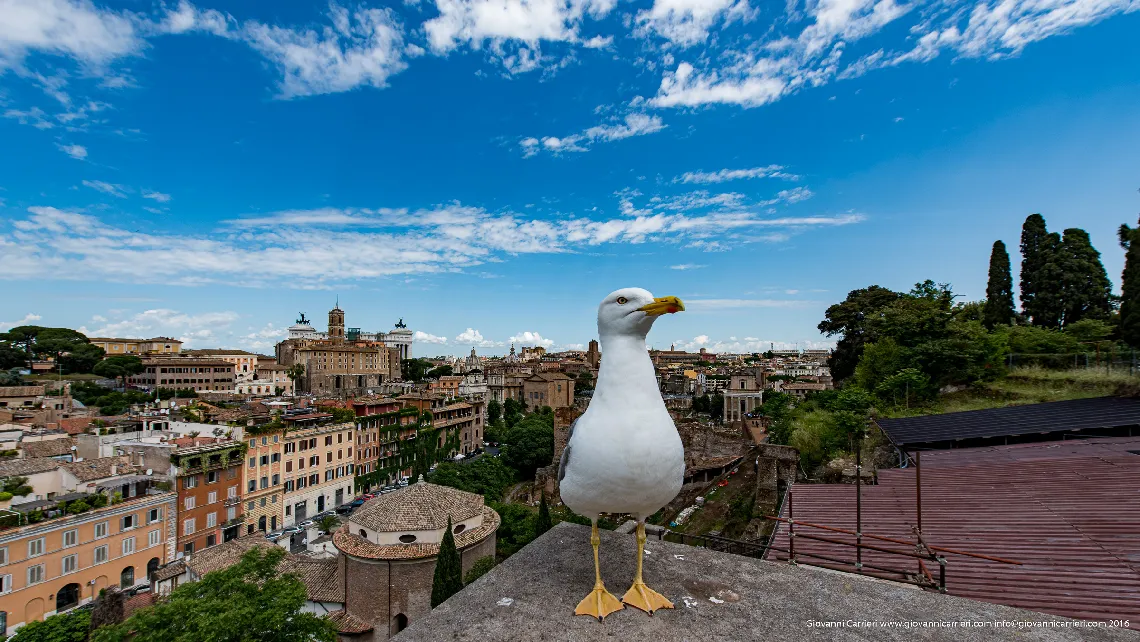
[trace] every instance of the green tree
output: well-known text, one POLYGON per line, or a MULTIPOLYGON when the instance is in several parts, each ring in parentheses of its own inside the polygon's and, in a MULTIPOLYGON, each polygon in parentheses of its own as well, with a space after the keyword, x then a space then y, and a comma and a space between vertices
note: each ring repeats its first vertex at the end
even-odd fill
POLYGON ((540 503, 535 522, 535 533, 536 537, 541 535, 550 530, 553 526, 552 520, 546 500, 544 491, 540 496, 540 503))
POLYGON ((452 376, 453 372, 452 366, 447 364, 433 368, 425 374, 425 378, 430 379, 437 379, 443 376, 452 376))
POLYGON ((841 336, 829 360, 832 375, 837 381, 845 379, 854 374, 865 343, 874 341, 875 337, 867 330, 867 320, 874 317, 882 308, 899 299, 903 295, 880 286, 874 285, 869 287, 850 291, 843 302, 830 306, 825 313, 825 319, 818 324, 819 331, 827 336, 841 336))
POLYGON ((854 380, 858 385, 867 390, 875 390, 885 380, 901 370, 913 367, 915 363, 915 359, 911 350, 900 345, 894 338, 888 336, 866 345, 855 372, 854 380))
POLYGON ((300 390, 296 382, 304 377, 305 371, 305 364, 297 363, 289 367, 286 371, 286 375, 291 381, 293 384, 294 395, 300 390))
POLYGON ((481 456, 470 462, 441 462, 433 472, 428 475, 428 480, 432 483, 483 495, 488 502, 501 500, 505 490, 515 482, 515 471, 504 463, 500 457, 481 456))
POLYGON ((502 415, 502 406, 498 400, 492 399, 487 405, 487 420, 489 424, 494 424, 498 422, 502 415))
POLYGON ((1113 302, 1112 287, 1100 258, 1100 254, 1092 245, 1087 232, 1079 228, 1069 228, 1064 231, 1060 248, 1059 264, 1061 269, 1062 326, 1078 322, 1086 318, 1107 320, 1113 312, 1113 302))
POLYGON ((28 477, 12 476, 3 479, 0 485, 0 491, 8 493, 15 496, 23 496, 28 495, 34 492, 32 487, 28 483, 28 477))
POLYGON ((1120 326, 1121 338, 1125 343, 1134 348, 1140 347, 1140 224, 1134 229, 1125 224, 1119 228, 1119 241, 1126 253, 1121 287, 1122 291, 1120 310, 1120 326))
POLYGON ((258 548, 246 552, 238 563, 228 568, 207 574, 198 581, 181 584, 165 599, 136 612, 121 625, 96 629, 91 642, 197 642, 207 640, 218 642, 333 642, 336 638, 336 628, 327 620, 304 610, 307 594, 305 585, 282 564, 285 553, 283 549, 272 547, 267 550, 258 548))
POLYGON ((522 418, 525 410, 523 406, 519 401, 512 398, 507 398, 504 404, 504 419, 508 429, 513 428, 522 418))
POLYGON ((716 392, 710 396, 708 411, 711 417, 718 420, 723 417, 724 409, 724 397, 722 393, 716 392))
POLYGON ((471 568, 463 578, 464 585, 468 585, 472 583, 492 569, 496 565, 495 556, 485 556, 476 560, 473 564, 471 568))
POLYGON ((447 522, 447 527, 437 556, 432 588, 431 601, 432 609, 438 606, 463 588, 462 565, 452 531, 452 522, 449 514, 447 522))
POLYGON ((792 426, 791 422, 794 398, 790 394, 779 392, 765 394, 761 405, 760 412, 767 421, 767 429, 770 442, 780 445, 787 445, 791 435, 792 426))
POLYGON ((999 240, 994 242, 990 259, 988 281, 984 311, 984 323, 988 329, 1003 324, 1010 325, 1016 314, 1014 304, 1012 288, 1012 280, 1009 255, 1003 242, 999 240))
POLYGON ((501 457, 503 461, 517 472, 520 479, 525 480, 533 479, 537 469, 550 464, 553 457, 553 428, 543 415, 531 414, 521 421, 504 435, 501 457))
POLYGON ((326 534, 330 534, 340 526, 340 521, 335 515, 328 515, 321 518, 317 521, 317 526, 320 530, 322 532, 326 534))
POLYGON ((1059 328, 1064 314, 1064 306, 1062 294, 1062 269, 1060 264, 1061 244, 1062 240, 1059 234, 1048 232, 1044 218, 1039 213, 1028 216, 1023 225, 1020 246, 1022 257, 1020 292, 1023 313, 1030 319, 1033 325, 1049 328, 1059 328))
POLYGON ((356 414, 351 408, 339 408, 333 407, 329 411, 333 416, 333 421, 339 423, 355 422, 356 418, 356 414))
POLYGON ((0 338, 13 348, 22 358, 21 365, 26 366, 30 371, 35 355, 35 348, 37 337, 45 328, 38 326, 17 326, 4 333, 0 333, 0 338))
POLYGON ((87 610, 73 610, 68 612, 51 616, 41 621, 34 621, 24 624, 8 642, 87 642, 91 618, 91 613, 87 610))
POLYGON ((883 400, 890 400, 894 406, 903 405, 909 407, 911 403, 928 398, 933 391, 929 377, 916 368, 905 368, 886 378, 875 387, 875 393, 883 400), (902 397, 902 402, 898 401, 902 397))
POLYGON ((1114 329, 1113 325, 1106 321, 1097 319, 1086 318, 1076 322, 1066 325, 1063 333, 1082 343, 1094 343, 1106 340, 1113 334, 1114 329))
POLYGON ((590 372, 584 371, 578 374, 575 383, 575 391, 577 392, 590 390, 594 389, 595 384, 593 375, 590 372))
POLYGON ((98 346, 88 343, 82 343, 74 346, 71 350, 60 357, 59 362, 66 373, 90 373, 93 369, 105 356, 104 350, 98 346))
MULTIPOLYGON (((7 341, 0 339, 0 371, 26 367, 27 361, 24 353, 18 348, 7 341)), ((4 335, 0 333, 0 338, 4 335)))
POLYGON ((88 338, 83 334, 68 328, 44 328, 37 334, 35 350, 36 356, 43 359, 49 359, 58 362, 64 354, 71 352, 83 345, 90 345, 88 338))
POLYGON ((406 381, 418 382, 424 380, 427 372, 432 369, 433 365, 430 360, 419 358, 405 359, 401 361, 401 371, 402 379, 406 381))
POLYGON ((519 550, 535 538, 535 513, 525 506, 517 503, 504 503, 492 502, 491 507, 500 515, 501 521, 500 526, 496 534, 496 549, 499 559, 505 559, 519 550))
POLYGON ((120 379, 125 387, 125 381, 127 377, 143 372, 144 367, 140 358, 134 355, 114 355, 103 360, 94 366, 93 373, 97 375, 111 379, 120 379))

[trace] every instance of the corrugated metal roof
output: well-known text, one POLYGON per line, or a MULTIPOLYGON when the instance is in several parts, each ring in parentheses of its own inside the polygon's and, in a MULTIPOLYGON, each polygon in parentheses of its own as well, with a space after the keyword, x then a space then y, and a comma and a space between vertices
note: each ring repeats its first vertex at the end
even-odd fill
MULTIPOLYGON (((947 589, 950 594, 1077 618, 1130 620, 1132 628, 1140 628, 1140 454, 1140 438, 1112 438, 923 452, 922 461, 923 534, 928 544, 1020 561, 1019 566, 947 554, 947 589)), ((915 469, 879 470, 879 484, 862 488, 863 533, 914 541, 911 527, 916 524, 915 469)), ((793 485, 794 519, 855 531, 856 510, 854 485, 793 485)), ((855 548, 798 538, 795 550, 854 560, 855 548)), ((863 562, 898 569, 917 569, 917 560, 864 550, 863 562)), ((853 543, 855 537, 799 526, 795 530, 853 543)), ((772 546, 787 549, 788 526, 781 523, 772 546)), ((897 549, 908 547, 864 539, 864 543, 897 549)), ((786 560, 787 554, 771 550, 768 558, 786 560)), ((937 565, 926 565, 937 578, 937 565)), ((804 557, 804 563, 821 563, 804 557)))
POLYGON ((924 416, 893 419, 881 419, 876 422, 897 446, 929 444, 962 440, 1068 432, 1140 425, 1140 399, 1113 397, 1101 397, 924 416))

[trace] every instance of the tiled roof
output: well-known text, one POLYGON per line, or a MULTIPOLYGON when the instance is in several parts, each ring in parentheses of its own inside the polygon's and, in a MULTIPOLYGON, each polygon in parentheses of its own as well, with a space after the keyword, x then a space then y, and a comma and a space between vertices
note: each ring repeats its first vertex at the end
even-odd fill
POLYGON ((445 528, 449 515, 453 523, 477 516, 483 507, 483 496, 435 484, 420 481, 402 490, 375 498, 364 505, 350 518, 352 522, 371 530, 386 532, 426 530, 437 530, 445 528))
POLYGON ((29 459, 17 459, 0 461, 0 477, 17 476, 25 476, 45 472, 59 468, 64 463, 59 460, 48 458, 31 458, 29 459))
MULTIPOLYGON (((349 532, 350 526, 346 526, 332 534, 334 545, 342 552, 356 557, 385 560, 409 560, 436 556, 439 551, 439 544, 416 543, 412 544, 377 545, 349 532)), ((482 506, 483 522, 478 528, 466 530, 454 537, 457 548, 462 549, 480 542, 497 530, 501 522, 499 515, 491 507, 482 506)))
POLYGON ((91 418, 87 417, 77 417, 75 418, 67 418, 59 420, 58 424, 60 428, 69 434, 73 435, 83 433, 91 424, 91 418))
POLYGON ((183 560, 179 559, 157 570, 154 575, 156 581, 164 581, 179 576, 186 572, 186 566, 183 560))
POLYGON ((211 572, 228 568, 237 563, 246 552, 254 548, 267 548, 275 546, 261 535, 256 533, 244 537, 240 537, 202 550, 192 555, 185 561, 186 565, 193 573, 199 577, 211 572))
POLYGON ((181 354, 187 354, 197 356, 219 356, 224 355, 247 356, 259 356, 253 353, 238 349, 191 349, 189 350, 183 350, 181 354))
POLYGON ((128 617, 139 609, 149 607, 154 605, 156 598, 155 592, 146 592, 127 597, 124 603, 124 616, 128 617))
POLYGON ((63 463, 61 467, 67 470, 81 482, 103 479, 118 475, 132 474, 136 472, 136 468, 130 462, 129 457, 124 456, 120 457, 107 457, 92 459, 88 459, 78 462, 63 463), (113 474, 111 469, 114 464, 116 469, 113 474))
POLYGON ((337 631, 343 634, 359 634, 374 630, 373 625, 357 617, 350 614, 345 610, 332 611, 328 616, 328 620, 337 628, 337 631))
MULTIPOLYGON (((318 559, 297 555, 287 554, 278 565, 278 573, 295 573, 305 586, 308 598, 313 601, 341 603, 345 601, 343 578, 340 573, 337 559, 318 559)), ((204 549, 182 562, 200 578, 208 573, 228 568, 238 563, 246 552, 256 548, 270 549, 276 546, 265 540, 261 533, 255 533, 204 549)))
POLYGON ((43 396, 45 393, 45 386, 5 386, 0 388, 0 397, 26 397, 43 396))
POLYGON ((23 456, 28 459, 37 458, 50 457, 71 454, 71 447, 76 445, 75 438, 70 438, 48 440, 22 443, 20 447, 23 452, 23 456))

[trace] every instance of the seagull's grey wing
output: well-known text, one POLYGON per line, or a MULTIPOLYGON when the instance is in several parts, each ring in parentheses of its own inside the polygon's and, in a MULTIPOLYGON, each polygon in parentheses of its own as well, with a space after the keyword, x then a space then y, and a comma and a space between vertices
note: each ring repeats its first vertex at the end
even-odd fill
POLYGON ((571 447, 570 443, 573 435, 574 429, 580 417, 576 419, 571 426, 567 437, 567 441, 560 459, 558 474, 558 481, 561 483, 565 476, 570 459, 571 447))

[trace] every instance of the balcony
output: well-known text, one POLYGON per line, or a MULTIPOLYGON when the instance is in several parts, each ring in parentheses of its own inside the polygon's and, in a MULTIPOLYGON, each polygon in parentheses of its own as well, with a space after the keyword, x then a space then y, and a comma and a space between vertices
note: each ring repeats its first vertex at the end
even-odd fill
POLYGON ((230 498, 226 498, 224 501, 224 507, 230 507, 239 505, 242 501, 242 497, 234 497, 230 498))

